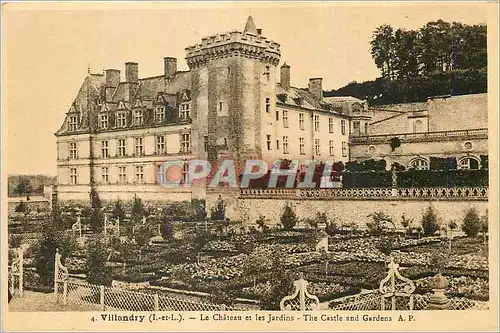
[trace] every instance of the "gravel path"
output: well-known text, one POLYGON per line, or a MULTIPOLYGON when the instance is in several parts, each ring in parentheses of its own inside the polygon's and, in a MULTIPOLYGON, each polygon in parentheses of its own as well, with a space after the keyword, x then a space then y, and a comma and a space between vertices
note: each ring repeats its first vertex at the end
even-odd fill
POLYGON ((51 312, 72 311, 89 311, 90 309, 85 307, 72 304, 65 305, 56 303, 54 299, 54 294, 50 293, 45 293, 29 291, 24 291, 23 297, 15 296, 12 299, 9 304, 9 311, 16 312, 42 312, 47 311, 51 312))

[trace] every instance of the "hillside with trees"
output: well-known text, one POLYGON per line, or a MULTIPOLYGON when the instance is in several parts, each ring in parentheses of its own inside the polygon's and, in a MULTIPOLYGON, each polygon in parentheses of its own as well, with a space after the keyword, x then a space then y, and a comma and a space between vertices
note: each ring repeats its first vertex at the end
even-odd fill
POLYGON ((56 178, 55 176, 43 175, 8 175, 8 197, 14 196, 37 195, 42 195, 44 186, 49 186, 55 184, 56 178))
POLYGON ((485 24, 469 25, 455 22, 451 23, 439 20, 434 22, 430 22, 417 30, 395 29, 389 25, 385 24, 375 29, 370 44, 372 57, 382 76, 377 79, 360 83, 352 82, 345 86, 336 90, 326 91, 324 96, 344 96, 348 95, 363 99, 367 99, 371 105, 425 101, 429 96, 450 95, 458 95, 487 92, 487 28, 485 24))

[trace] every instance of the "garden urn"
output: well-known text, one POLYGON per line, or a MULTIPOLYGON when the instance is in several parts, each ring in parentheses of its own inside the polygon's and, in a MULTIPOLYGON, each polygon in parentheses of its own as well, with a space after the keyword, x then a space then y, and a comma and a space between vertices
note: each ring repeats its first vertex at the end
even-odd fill
POLYGON ((434 310, 445 310, 451 308, 451 303, 444 293, 448 283, 445 277, 440 273, 439 273, 430 280, 429 285, 433 291, 433 295, 428 296, 428 304, 427 309, 434 310))

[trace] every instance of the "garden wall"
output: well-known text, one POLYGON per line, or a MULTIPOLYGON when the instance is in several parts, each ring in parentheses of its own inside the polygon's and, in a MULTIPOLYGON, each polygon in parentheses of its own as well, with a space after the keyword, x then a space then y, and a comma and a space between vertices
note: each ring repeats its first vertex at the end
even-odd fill
MULTIPOLYGON (((399 223, 403 212, 408 217, 420 223, 423 212, 431 205, 435 209, 439 220, 445 223, 454 220, 460 226, 466 211, 471 207, 475 207, 480 215, 484 214, 489 206, 487 201, 465 199, 435 200, 411 199, 380 199, 372 200, 368 199, 346 198, 325 199, 283 198, 238 198, 222 195, 226 206, 226 216, 234 220, 241 220, 250 225, 255 223, 259 215, 263 215, 268 219, 270 224, 279 224, 280 216, 286 204, 292 205, 299 219, 314 217, 317 212, 326 213, 329 218, 335 218, 338 223, 353 221, 363 228, 370 219, 367 215, 376 212, 383 212, 392 217, 394 221, 399 223)), ((207 196, 207 208, 212 207, 216 199, 211 196, 207 196)))

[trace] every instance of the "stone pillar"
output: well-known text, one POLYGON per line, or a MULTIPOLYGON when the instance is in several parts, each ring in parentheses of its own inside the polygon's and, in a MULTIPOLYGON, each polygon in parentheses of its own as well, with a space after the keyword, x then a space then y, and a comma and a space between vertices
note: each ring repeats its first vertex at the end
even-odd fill
POLYGON ((428 310, 447 310, 451 309, 451 303, 444 293, 445 289, 448 284, 445 277, 439 273, 430 281, 430 285, 434 293, 434 294, 428 297, 428 304, 426 308, 428 310))

